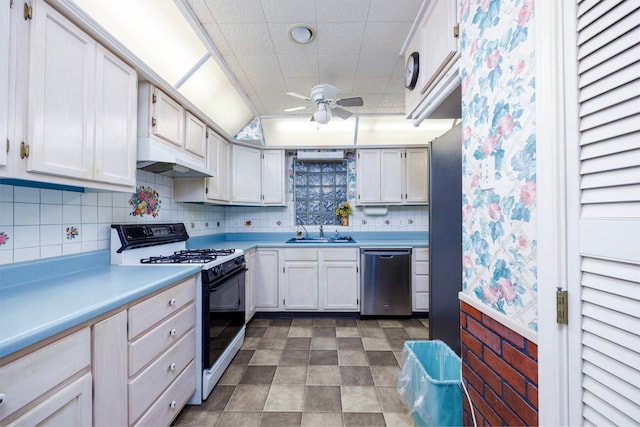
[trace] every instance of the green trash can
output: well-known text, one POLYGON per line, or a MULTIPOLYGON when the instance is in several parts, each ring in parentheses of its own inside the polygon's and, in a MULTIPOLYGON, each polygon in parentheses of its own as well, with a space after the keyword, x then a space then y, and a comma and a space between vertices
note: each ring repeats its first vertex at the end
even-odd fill
POLYGON ((397 385, 397 390, 402 401, 409 407, 409 411, 413 416, 416 426, 462 426, 461 359, 447 344, 439 340, 429 341, 406 341, 402 353, 402 365, 397 385))

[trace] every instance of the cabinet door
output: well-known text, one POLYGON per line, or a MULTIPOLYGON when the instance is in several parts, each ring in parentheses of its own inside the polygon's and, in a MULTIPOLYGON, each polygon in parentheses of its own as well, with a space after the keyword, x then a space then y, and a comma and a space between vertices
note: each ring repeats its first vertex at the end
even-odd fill
POLYGON ((9 140, 8 134, 9 88, 9 60, 10 38, 10 9, 9 5, 5 3, 0 8, 0 167, 7 165, 7 153, 4 146, 9 140))
POLYGON ((357 203, 378 202, 380 198, 380 150, 358 150, 357 157, 357 173, 356 177, 357 181, 358 196, 357 203))
POLYGON ((389 150, 385 149, 380 151, 380 196, 379 201, 389 203, 402 203, 402 188, 404 172, 404 165, 403 158, 404 150, 389 150))
POLYGON ((261 153, 259 149, 237 145, 232 145, 232 165, 231 169, 232 177, 232 201, 243 203, 260 203, 261 199, 261 181, 262 177, 261 166, 261 153))
POLYGON ((206 199, 213 200, 229 201, 229 152, 230 150, 229 143, 214 132, 213 130, 208 129, 207 160, 207 166, 214 176, 210 178, 206 178, 206 199))
POLYGON ((91 38, 44 2, 38 2, 34 4, 30 46, 28 112, 28 139, 30 146, 30 152, 27 161, 27 171, 38 172, 75 178, 88 179, 93 175, 94 146, 93 141, 94 130, 95 92, 95 70, 96 44, 91 38))
POLYGON ((423 20, 420 34, 419 89, 420 93, 425 93, 436 81, 441 72, 445 70, 457 52, 457 37, 454 33, 454 27, 457 21, 457 0, 433 0, 430 5, 423 20))
POLYGON ((428 175, 428 148, 406 149, 406 195, 405 202, 410 203, 428 203, 428 175))
POLYGON ((323 285, 321 288, 324 294, 324 299, 325 305, 323 308, 327 310, 358 310, 358 296, 359 292, 358 269, 356 263, 346 262, 324 262, 322 268, 322 275, 323 285))
POLYGON ((265 204, 284 204, 285 171, 284 164, 284 150, 264 150, 262 153, 263 158, 262 165, 262 202, 265 204))
POLYGON ((278 250, 259 250, 256 252, 255 267, 255 303, 257 309, 264 308, 279 308, 278 278, 278 250))
POLYGON ((41 425, 64 426, 85 426, 92 425, 92 379, 90 373, 86 373, 48 398, 13 422, 12 425, 41 425))
POLYGON ((152 131, 154 135, 174 144, 179 146, 183 146, 183 139, 185 112, 182 106, 166 95, 158 89, 154 87, 153 92, 153 99, 152 104, 153 108, 152 117, 152 131))
POLYGON ((318 310, 318 262, 291 262, 285 263, 283 275, 283 306, 285 310, 318 310))
POLYGON ((245 321, 248 323, 252 318, 256 312, 255 285, 255 276, 256 278, 255 270, 256 250, 251 250, 245 254, 247 270, 245 280, 245 304, 246 310, 245 321))
POLYGON ((94 180, 116 184, 135 186, 136 178, 137 86, 137 73, 131 68, 101 46, 96 47, 96 61, 95 148, 95 169, 94 180))
POLYGON ((207 129, 205 124, 199 119, 189 112, 186 112, 185 121, 185 149, 201 157, 204 157, 207 138, 207 129))

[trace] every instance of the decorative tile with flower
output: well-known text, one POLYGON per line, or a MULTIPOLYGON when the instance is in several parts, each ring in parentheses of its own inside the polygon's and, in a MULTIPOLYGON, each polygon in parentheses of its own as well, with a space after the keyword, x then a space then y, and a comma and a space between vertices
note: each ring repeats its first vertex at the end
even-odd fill
POLYGON ((347 160, 329 161, 307 161, 295 160, 294 165, 294 198, 296 217, 296 224, 315 225, 341 225, 341 217, 336 210, 337 206, 347 201, 348 189, 348 169, 347 160))

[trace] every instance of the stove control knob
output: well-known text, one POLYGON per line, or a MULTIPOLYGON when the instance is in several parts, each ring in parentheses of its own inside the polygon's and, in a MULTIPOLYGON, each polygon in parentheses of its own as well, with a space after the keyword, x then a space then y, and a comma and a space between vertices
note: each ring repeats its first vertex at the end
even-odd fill
POLYGON ((242 256, 235 258, 234 261, 236 265, 239 265, 243 263, 244 261, 244 256, 242 256))

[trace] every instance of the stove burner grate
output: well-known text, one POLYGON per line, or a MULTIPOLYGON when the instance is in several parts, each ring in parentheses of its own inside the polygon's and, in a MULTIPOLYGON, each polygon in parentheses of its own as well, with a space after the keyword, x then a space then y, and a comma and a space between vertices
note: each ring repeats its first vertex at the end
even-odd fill
POLYGON ((218 256, 224 256, 233 254, 236 249, 190 249, 188 250, 182 250, 174 252, 174 254, 165 256, 154 256, 141 259, 140 262, 144 264, 159 264, 182 263, 207 263, 216 260, 218 256))

